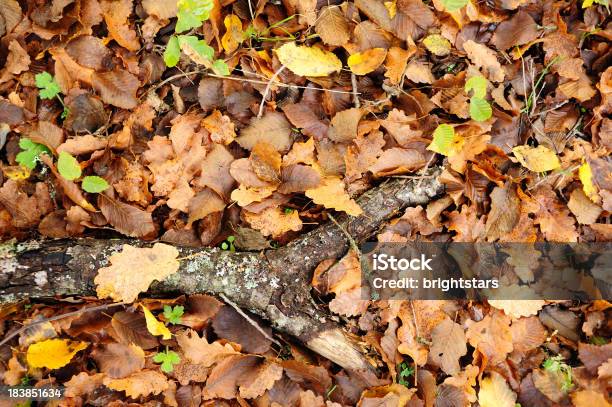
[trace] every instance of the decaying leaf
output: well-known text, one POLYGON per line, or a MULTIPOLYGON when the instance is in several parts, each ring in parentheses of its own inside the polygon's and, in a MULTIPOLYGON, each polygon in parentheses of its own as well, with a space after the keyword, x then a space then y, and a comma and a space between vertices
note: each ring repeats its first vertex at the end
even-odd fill
POLYGON ((124 378, 119 379, 105 378, 104 377, 103 384, 112 390, 125 392, 126 396, 136 399, 142 396, 155 395, 159 394, 168 389, 169 383, 165 375, 159 372, 151 370, 142 370, 124 378))
POLYGON ((134 302, 140 292, 146 291, 151 283, 155 280, 162 280, 178 270, 179 264, 176 259, 179 253, 176 248, 162 243, 156 243, 150 248, 139 248, 123 244, 122 251, 109 256, 110 266, 99 269, 94 281, 97 285, 96 290, 99 297, 104 298, 109 297, 116 301, 134 302))

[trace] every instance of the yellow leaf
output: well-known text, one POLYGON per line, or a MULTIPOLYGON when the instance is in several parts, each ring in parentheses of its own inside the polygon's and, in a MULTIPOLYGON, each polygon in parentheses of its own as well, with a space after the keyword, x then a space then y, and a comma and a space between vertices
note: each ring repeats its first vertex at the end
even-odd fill
POLYGON ((26 358, 29 366, 33 368, 41 368, 58 369, 68 364, 76 353, 87 348, 88 344, 84 342, 73 341, 65 339, 49 339, 44 341, 33 344, 28 347, 26 358))
POLYGON ((391 19, 393 19, 397 13, 397 0, 392 0, 394 1, 386 1, 385 0, 384 5, 388 12, 390 20, 391 19))
POLYGON ((18 181, 23 180, 29 178, 31 171, 26 167, 20 165, 18 166, 8 166, 3 168, 4 174, 10 179, 18 181))
POLYGON ((599 201, 599 196, 597 191, 593 183, 592 178, 592 170, 588 162, 584 162, 579 168, 578 174, 579 178, 583 185, 583 190, 586 196, 593 202, 598 203, 599 201))
POLYGON ((221 40, 224 50, 228 53, 235 51, 244 39, 244 33, 242 27, 242 22, 236 15, 230 14, 225 17, 224 22, 225 27, 226 31, 221 40))
POLYGON ((359 205, 353 200, 349 196, 344 187, 344 182, 338 177, 331 176, 323 178, 319 187, 306 190, 305 195, 310 198, 316 203, 324 206, 329 209, 334 209, 338 211, 343 211, 352 216, 360 216, 363 212, 359 205))
POLYGON ((167 327, 161 321, 157 320, 155 316, 143 305, 141 304, 145 317, 147 330, 154 336, 162 336, 162 339, 171 339, 171 333, 167 327))
POLYGON ((315 47, 297 46, 293 41, 282 46, 275 50, 280 62, 294 73, 301 76, 311 76, 313 77, 326 76, 334 72, 340 71, 342 67, 342 63, 335 54, 315 47))
POLYGON ((560 162, 555 152, 543 146, 533 147, 526 145, 514 147, 512 150, 518 161, 525 167, 534 172, 546 172, 557 168, 560 166, 560 162))
POLYGON ((480 382, 480 389, 478 395, 478 401, 481 407, 514 407, 517 396, 510 388, 502 376, 495 372, 491 372, 491 375, 480 382))
POLYGON ((99 269, 98 274, 94 280, 98 297, 103 298, 109 297, 116 301, 133 302, 140 292, 144 292, 154 280, 162 280, 177 271, 179 267, 178 256, 178 250, 172 246, 156 242, 152 248, 139 248, 128 245, 123 245, 123 250, 110 256, 110 266, 99 269))
POLYGON ((366 51, 353 54, 349 56, 347 62, 351 71, 357 75, 365 75, 375 70, 382 64, 385 59, 387 54, 387 50, 383 48, 373 48, 366 51))
POLYGON ((450 54, 451 46, 450 42, 442 36, 438 34, 433 34, 426 37, 423 41, 423 43, 428 50, 434 54, 438 56, 445 56, 450 54))

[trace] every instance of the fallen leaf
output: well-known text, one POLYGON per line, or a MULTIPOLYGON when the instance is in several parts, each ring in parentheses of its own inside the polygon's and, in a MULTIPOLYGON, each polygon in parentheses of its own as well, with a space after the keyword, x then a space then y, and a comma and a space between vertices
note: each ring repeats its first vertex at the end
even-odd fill
POLYGON ((328 131, 328 138, 337 143, 351 142, 357 135, 357 129, 360 121, 364 113, 360 108, 353 108, 345 110, 336 113, 332 119, 328 131))
POLYGON ((103 379, 103 384, 111 390, 120 391, 124 391, 127 396, 134 399, 138 399, 139 397, 159 394, 168 389, 169 383, 165 375, 159 372, 151 370, 142 370, 131 375, 125 378, 115 379, 108 377, 103 379))
POLYGON ((593 390, 581 390, 571 394, 572 401, 576 407, 596 407, 594 406, 608 407, 612 406, 612 404, 607 401, 603 394, 593 390))
POLYGON ((560 162, 555 152, 542 145, 535 147, 525 145, 523 146, 518 146, 513 148, 512 151, 519 162, 528 169, 535 172, 546 172, 560 167, 560 162))
POLYGON ((106 0, 101 0, 100 4, 109 33, 114 40, 122 46, 131 51, 138 51, 141 47, 136 33, 129 23, 129 18, 132 13, 133 7, 133 0, 120 0, 116 1, 106 0))
POLYGON ((344 181, 337 177, 330 176, 322 178, 320 187, 306 190, 305 195, 313 200, 314 203, 322 205, 329 209, 333 209, 339 211, 343 211, 352 216, 360 216, 363 212, 359 205, 353 200, 349 196, 345 189, 344 181))
POLYGON ((325 6, 320 9, 318 18, 315 24, 315 31, 320 37, 325 44, 335 46, 342 46, 348 42, 350 38, 350 30, 349 23, 338 5, 332 5, 330 6, 325 6))
POLYGON ((398 85, 401 81, 404 75, 408 60, 416 51, 416 46, 408 50, 398 47, 392 47, 388 50, 385 64, 386 70, 385 75, 393 85, 398 85))
POLYGON ((176 339, 178 344, 187 358, 194 363, 209 367, 222 360, 230 356, 240 354, 229 343, 223 344, 218 342, 208 343, 205 337, 199 337, 196 331, 190 330, 186 330, 176 335, 176 339))
POLYGON ((317 47, 299 46, 294 42, 289 42, 278 48, 275 51, 281 63, 288 68, 294 73, 301 76, 310 76, 314 77, 323 76, 327 76, 334 72, 339 72, 342 67, 342 63, 335 54, 317 47))
POLYGON ((347 63, 352 72, 357 75, 365 75, 377 69, 382 64, 385 59, 387 54, 387 50, 383 48, 373 48, 366 51, 355 53, 349 56, 347 63))
POLYGON ((179 253, 175 247, 160 243, 156 243, 150 248, 139 248, 124 244, 121 251, 114 254, 109 257, 110 266, 99 269, 94 281, 98 297, 103 298, 110 297, 115 301, 134 302, 140 292, 145 292, 154 280, 160 281, 179 270, 179 263, 176 259, 179 253))
POLYGON ((215 143, 227 145, 233 142, 236 136, 234 128, 234 124, 228 116, 222 115, 220 111, 214 110, 211 115, 202 120, 202 126, 211 133, 210 136, 211 140, 215 143))
POLYGON ((0 84, 1 84, 10 80, 16 75, 28 70, 31 60, 27 52, 15 38, 8 45, 9 52, 3 69, 0 72, 0 84))
POLYGON ((450 54, 451 48, 451 44, 446 38, 441 35, 437 34, 431 34, 426 37, 423 41, 423 43, 428 50, 434 54, 438 56, 445 56, 450 54))
POLYGON ((97 373, 90 375, 85 372, 81 372, 73 376, 67 382, 63 383, 66 388, 65 392, 65 396, 69 398, 74 398, 86 395, 93 392, 97 388, 102 385, 103 380, 105 376, 103 373, 97 373))
POLYGON ((134 312, 123 312, 121 311, 114 314, 111 320, 111 324, 117 340, 126 345, 134 344, 146 350, 154 348, 158 345, 158 340, 148 332, 146 325, 146 320, 142 314, 134 312))
POLYGON ((511 47, 528 43, 538 38, 539 35, 537 25, 529 13, 522 9, 509 19, 500 23, 497 27, 490 42, 493 45, 498 49, 503 51, 511 47))
POLYGON ((145 365, 145 354, 141 347, 134 344, 127 345, 119 343, 109 343, 96 348, 91 354, 101 372, 112 378, 122 378, 143 369, 145 365))
POLYGON ((463 45, 469 59, 479 68, 483 70, 483 74, 491 81, 496 82, 500 82, 504 80, 504 72, 501 65, 497 60, 497 56, 495 52, 487 47, 486 45, 477 43, 471 40, 467 40, 463 45))
MULTIPOLYGON (((156 336, 160 336, 164 339, 170 339, 172 335, 168 328, 166 327, 164 323, 158 320, 151 312, 151 311, 142 304, 140 304, 143 310, 145 318, 146 324, 147 329, 151 335, 156 336)), ((156 245, 164 245, 160 243, 156 243, 156 245)))
POLYGON ((57 369, 67 365, 78 352, 87 348, 88 344, 84 342, 74 341, 63 339, 49 339, 44 341, 35 343, 29 346, 27 350, 26 357, 28 364, 31 368, 40 368, 57 369))
POLYGON ((288 151, 292 144, 292 140, 290 136, 291 132, 291 128, 290 124, 282 113, 278 112, 269 112, 259 119, 254 118, 250 125, 242 130, 239 137, 236 140, 241 147, 250 150, 259 142, 263 141, 272 145, 280 152, 284 152, 288 151))
POLYGON ((592 202, 585 194, 582 189, 575 189, 570 195, 569 201, 567 205, 576 218, 579 224, 584 224, 589 225, 595 223, 603 211, 601 207, 592 202))
POLYGON ((490 376, 480 381, 480 389, 478 393, 478 401, 481 407, 515 407, 515 404, 517 396, 510 388, 504 378, 499 374, 491 371, 490 376))
POLYGON ((446 319, 441 322, 432 330, 431 337, 431 346, 429 354, 429 361, 443 370, 446 374, 451 375, 458 373, 460 369, 459 359, 467 353, 466 338, 462 326, 449 319, 446 319))
POLYGON ((466 336, 470 344, 487 357, 489 364, 495 365, 506 359, 507 354, 513 350, 512 335, 510 328, 511 318, 499 312, 496 312, 491 315, 488 315, 480 321, 475 323, 470 322, 466 334, 466 336))
MULTIPOLYGON (((102 213, 107 220, 116 230, 125 235, 132 237, 149 238, 157 234, 157 229, 153 221, 151 213, 145 211, 134 206, 126 204, 117 200, 108 197, 102 194, 98 194, 98 205, 102 213)), ((95 208, 83 207, 83 208, 94 212, 95 208)))
POLYGON ((221 40, 222 45, 227 54, 231 53, 237 49, 240 44, 241 44, 245 37, 244 33, 242 29, 242 22, 236 15, 230 14, 224 18, 224 24, 226 31, 221 40))
POLYGON ((115 70, 107 72, 96 72, 92 75, 93 87, 100 95, 103 101, 112 105, 125 109, 134 109, 138 104, 138 100, 136 96, 140 83, 137 77, 125 70, 115 70))
POLYGON ((268 208, 259 213, 243 212, 244 217, 245 219, 253 229, 259 230, 264 236, 272 236, 273 238, 277 238, 290 231, 298 231, 302 229, 302 222, 297 211, 293 211, 289 213, 285 213, 280 207, 274 207, 272 208, 268 208))
POLYGON ((410 80, 416 83, 425 83, 430 84, 434 82, 434 77, 431 71, 431 68, 428 63, 415 60, 412 60, 407 66, 403 74, 410 80))
MULTIPOLYGON (((515 318, 517 318, 535 315, 539 312, 546 303, 544 300, 528 300, 520 298, 513 300, 488 300, 489 304, 493 307, 504 311, 505 314, 515 318)), ((508 298, 514 298, 509 295, 508 298)))

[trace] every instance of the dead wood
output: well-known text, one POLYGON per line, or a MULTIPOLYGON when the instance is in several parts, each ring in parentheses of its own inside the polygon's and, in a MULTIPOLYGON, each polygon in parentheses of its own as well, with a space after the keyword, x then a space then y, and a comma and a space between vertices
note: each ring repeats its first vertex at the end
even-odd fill
MULTIPOLYGON (((179 248, 181 257, 197 254, 181 261, 180 270, 163 281, 154 283, 149 290, 149 294, 207 293, 225 296, 239 306, 267 320, 278 331, 294 336, 315 352, 348 369, 367 369, 371 368, 354 341, 314 303, 310 293, 311 272, 323 260, 331 258, 338 259, 347 252, 349 246, 348 233, 358 244, 372 237, 385 220, 397 215, 407 207, 426 203, 444 191, 437 179, 438 169, 431 169, 425 179, 394 178, 363 194, 357 201, 363 209, 363 215, 356 217, 341 216, 337 219, 338 225, 330 221, 281 248, 257 253, 250 252, 234 253, 217 249, 179 248)), ((94 278, 99 268, 107 265, 109 255, 119 250, 124 243, 139 246, 147 246, 151 243, 128 240, 77 239, 73 240, 41 240, 0 246, 0 304, 46 297, 95 295, 94 278)))

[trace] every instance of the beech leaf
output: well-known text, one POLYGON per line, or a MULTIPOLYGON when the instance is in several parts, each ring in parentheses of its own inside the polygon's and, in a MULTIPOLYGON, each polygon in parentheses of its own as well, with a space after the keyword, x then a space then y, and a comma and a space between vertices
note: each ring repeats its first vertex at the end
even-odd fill
POLYGON ((513 147, 512 151, 519 162, 528 169, 535 172, 546 172, 560 167, 560 162, 555 152, 544 146, 532 147, 528 145, 521 146, 513 147))
POLYGON ((30 367, 35 368, 39 368, 58 369, 68 364, 76 353, 87 348, 88 344, 84 342, 73 341, 65 339, 59 339, 55 338, 35 343, 29 346, 26 355, 26 359, 30 367))
POLYGON ((335 54, 317 47, 299 46, 294 42, 290 42, 278 48, 275 51, 281 63, 294 73, 301 76, 310 76, 314 77, 327 76, 332 73, 341 71, 342 63, 335 54))

